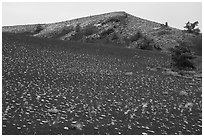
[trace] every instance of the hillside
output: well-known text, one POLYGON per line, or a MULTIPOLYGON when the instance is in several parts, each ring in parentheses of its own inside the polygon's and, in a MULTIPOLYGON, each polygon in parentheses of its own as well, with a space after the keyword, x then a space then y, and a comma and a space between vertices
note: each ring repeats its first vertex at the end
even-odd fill
POLYGON ((55 39, 43 38, 21 35, 17 34, 3 33, 2 42, 2 134, 5 135, 37 135, 68 135, 72 134, 83 135, 146 135, 202 135, 202 78, 176 76, 162 71, 161 67, 166 69, 169 65, 171 60, 170 56, 157 51, 151 51, 136 49, 130 49, 121 47, 117 47, 106 44, 85 43, 73 41, 63 41, 55 39), (156 67, 160 69, 153 69, 156 67))
POLYGON ((108 13, 75 19, 56 23, 46 24, 23 25, 13 26, 5 26, 2 28, 3 32, 21 33, 38 37, 53 38, 64 40, 70 40, 88 42, 104 42, 115 43, 126 47, 133 48, 142 48, 147 39, 148 41, 147 49, 158 49, 164 51, 168 51, 168 49, 178 45, 178 41, 186 41, 191 44, 192 42, 188 39, 194 37, 194 35, 188 34, 178 29, 158 23, 136 17, 125 12, 112 12, 108 13))

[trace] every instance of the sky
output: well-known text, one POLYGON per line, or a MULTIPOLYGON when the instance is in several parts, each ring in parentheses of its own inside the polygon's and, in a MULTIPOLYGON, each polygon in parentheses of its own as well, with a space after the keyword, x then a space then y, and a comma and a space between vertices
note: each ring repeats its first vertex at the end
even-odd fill
POLYGON ((51 23, 63 21, 81 17, 100 14, 117 11, 125 11, 125 12, 141 18, 146 19, 157 22, 162 23, 168 22, 169 26, 182 29, 187 21, 193 22, 198 21, 199 23, 199 27, 202 31, 202 6, 201 2, 95 2, 97 3, 91 2, 26 2, 2 2, 2 26, 19 25, 41 23, 51 23))

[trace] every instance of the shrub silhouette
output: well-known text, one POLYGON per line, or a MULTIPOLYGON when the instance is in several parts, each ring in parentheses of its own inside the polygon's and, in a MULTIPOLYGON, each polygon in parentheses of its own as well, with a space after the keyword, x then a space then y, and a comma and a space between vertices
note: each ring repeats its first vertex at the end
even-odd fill
POLYGON ((75 30, 77 33, 81 31, 81 27, 80 24, 77 24, 75 28, 75 30))
POLYGON ((144 35, 141 31, 138 31, 137 33, 132 36, 128 39, 129 38, 125 38, 122 40, 124 40, 126 44, 131 45, 131 43, 135 43, 136 45, 134 47, 136 46, 141 49, 146 50, 152 50, 154 48, 155 44, 153 40, 154 39, 149 38, 149 37, 144 35))
POLYGON ((192 59, 196 58, 192 55, 192 53, 191 52, 184 42, 180 42, 180 46, 176 46, 176 47, 172 49, 172 63, 173 67, 175 67, 181 70, 181 69, 192 68, 190 69, 195 69, 195 66, 193 62, 192 63, 192 59))
POLYGON ((165 22, 165 26, 168 27, 168 22, 165 22))
POLYGON ((71 40, 76 41, 80 41, 83 37, 83 32, 81 28, 80 24, 77 24, 75 28, 76 35, 75 33, 70 39, 71 40))
POLYGON ((54 35, 55 36, 51 38, 58 38, 63 36, 75 30, 74 29, 72 26, 65 26, 58 34, 54 35))
POLYGON ((84 35, 87 36, 91 35, 97 32, 98 30, 99 29, 95 26, 91 25, 87 25, 83 30, 84 31, 84 35))
POLYGON ((115 40, 119 39, 119 38, 116 32, 115 31, 112 35, 111 40, 115 40))
POLYGON ((198 26, 198 21, 197 21, 193 23, 191 23, 188 21, 184 27, 188 33, 199 34, 200 33, 200 29, 195 27, 198 26))
POLYGON ((113 28, 110 28, 104 31, 100 34, 101 38, 104 38, 114 32, 115 32, 113 28))
POLYGON ((191 50, 195 52, 196 55, 201 56, 202 56, 202 34, 198 34, 200 35, 196 35, 195 37, 190 38, 190 39, 193 44, 193 47, 192 45, 191 50))
POLYGON ((42 25, 38 24, 36 28, 34 33, 36 34, 40 33, 43 29, 42 25))
POLYGON ((132 36, 131 36, 129 40, 132 42, 139 40, 139 39, 144 37, 145 36, 141 33, 143 32, 138 31, 137 33, 132 36))
POLYGON ((140 46, 140 49, 147 50, 152 50, 155 44, 154 43, 153 39, 148 38, 150 37, 145 36, 143 39, 142 43, 138 46, 140 46))

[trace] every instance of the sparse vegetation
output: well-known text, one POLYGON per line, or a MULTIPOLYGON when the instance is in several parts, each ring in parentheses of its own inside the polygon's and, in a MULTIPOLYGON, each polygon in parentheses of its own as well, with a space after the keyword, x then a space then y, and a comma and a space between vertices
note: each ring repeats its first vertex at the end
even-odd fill
POLYGON ((142 38, 144 38, 144 36, 141 31, 138 31, 137 33, 132 36, 131 36, 129 40, 132 42, 136 41, 142 38))
POLYGON ((191 52, 189 48, 189 47, 186 46, 185 42, 180 42, 180 45, 175 47, 172 51, 172 65, 177 68, 180 69, 185 69, 187 68, 194 69, 196 68, 192 61, 193 58, 194 60, 194 57, 191 52))
POLYGON ((150 38, 146 36, 142 39, 144 40, 139 44, 140 49, 147 50, 152 50, 153 49, 155 44, 154 43, 153 39, 150 38))
POLYGON ((113 28, 108 28, 110 29, 105 30, 100 34, 101 38, 105 38, 106 37, 112 33, 115 32, 113 28))
POLYGON ((151 50, 153 49, 155 44, 153 40, 154 39, 149 38, 149 37, 144 35, 141 31, 138 31, 136 34, 131 37, 130 38, 128 43, 132 43, 136 44, 135 47, 136 45, 139 49, 146 50, 151 50))
POLYGON ((111 37, 111 40, 115 40, 119 39, 119 37, 117 33, 115 32, 114 32, 111 37))
POLYGON ((110 22, 120 22, 120 19, 117 17, 111 17, 113 18, 108 18, 106 21, 102 22, 102 26, 103 25, 110 22))
POLYGON ((98 28, 95 26, 91 25, 87 25, 84 29, 83 27, 84 35, 87 36, 88 36, 98 32, 98 28))
MULTIPOLYGON (((59 30, 59 33, 54 35, 52 38, 59 38, 73 31, 74 31, 74 27, 72 26, 65 26, 65 28, 64 26, 60 32, 59 30)), ((78 29, 77 31, 79 31, 78 29)))
POLYGON ((103 25, 109 23, 114 23, 112 22, 120 23, 118 22, 123 23, 124 23, 124 18, 125 20, 126 16, 114 16, 116 17, 112 17, 107 19, 101 23, 103 25))
POLYGON ((199 22, 197 21, 193 23, 191 23, 188 21, 184 27, 188 33, 199 34, 200 33, 200 29, 197 27, 199 22))
POLYGON ((164 35, 168 35, 172 34, 172 32, 168 30, 162 30, 157 33, 157 34, 159 37, 164 35))
POLYGON ((196 37, 194 37, 188 39, 192 42, 192 46, 190 47, 191 51, 195 53, 195 55, 202 56, 202 33, 200 33, 201 34, 194 36, 196 37))
POLYGON ((75 27, 75 31, 76 33, 71 36, 70 40, 75 41, 81 41, 84 35, 84 33, 80 25, 81 24, 77 24, 75 27))
POLYGON ((75 26, 75 30, 78 34, 81 30, 81 27, 79 23, 75 26))
POLYGON ((40 33, 43 29, 42 25, 40 24, 38 24, 34 33, 35 34, 40 33))
POLYGON ((168 22, 165 22, 165 26, 168 27, 168 22))

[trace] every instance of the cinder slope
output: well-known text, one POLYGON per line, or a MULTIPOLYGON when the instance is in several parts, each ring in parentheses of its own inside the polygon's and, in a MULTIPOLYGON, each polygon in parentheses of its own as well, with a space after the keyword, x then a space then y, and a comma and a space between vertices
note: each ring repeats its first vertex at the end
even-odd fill
POLYGON ((151 21, 139 18, 126 13, 127 12, 112 12, 103 14, 86 17, 56 23, 46 24, 23 25, 13 26, 7 26, 3 27, 2 32, 20 33, 24 33, 35 36, 40 37, 51 38, 55 38, 63 40, 79 40, 89 42, 104 40, 113 42, 117 43, 121 43, 127 47, 134 48, 138 48, 138 39, 134 40, 130 40, 137 32, 141 32, 144 36, 150 38, 154 43, 154 48, 161 49, 166 52, 168 49, 178 45, 178 41, 185 41, 194 35, 184 33, 184 32, 178 29, 167 26, 167 28, 165 25, 151 21), (77 25, 80 30, 80 36, 76 29, 77 25), (87 26, 89 32, 87 35, 87 26))

